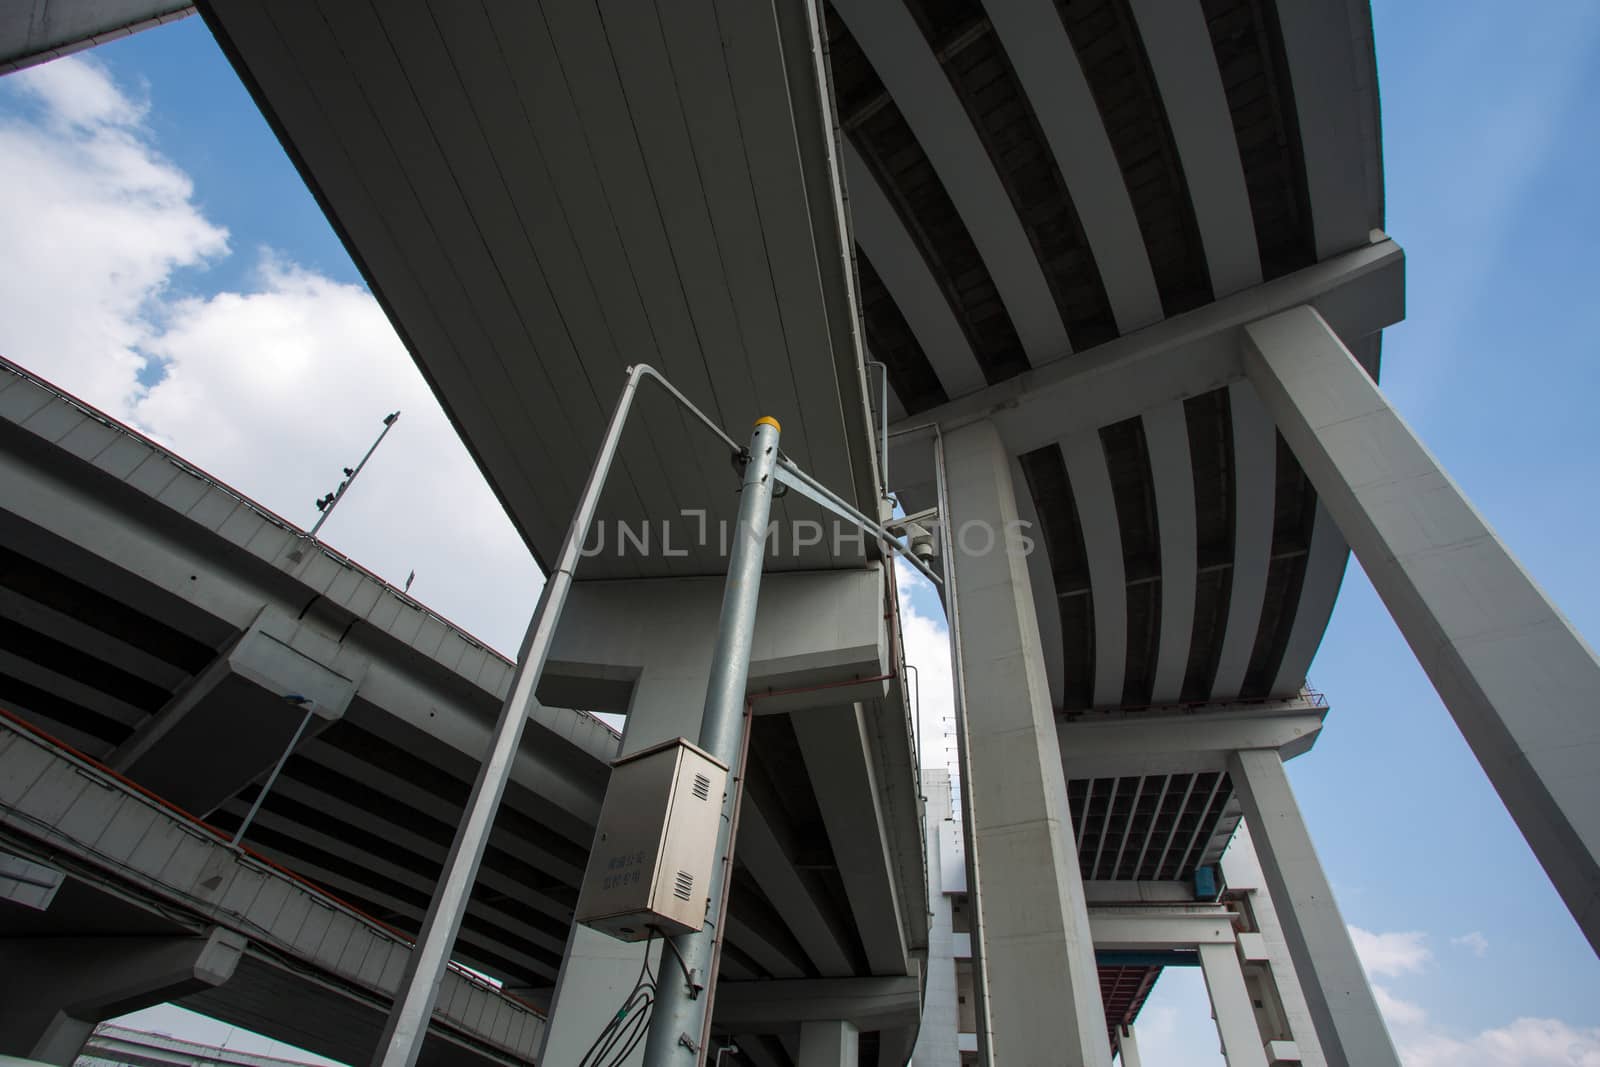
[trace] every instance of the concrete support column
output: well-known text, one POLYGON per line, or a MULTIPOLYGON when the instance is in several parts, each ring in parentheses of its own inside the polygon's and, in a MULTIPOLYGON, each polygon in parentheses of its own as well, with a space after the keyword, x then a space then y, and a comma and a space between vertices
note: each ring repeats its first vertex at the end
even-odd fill
POLYGON ((1201 967, 1228 1067, 1267 1067, 1263 1046, 1235 947, 1230 944, 1202 944, 1197 946, 1201 967))
POLYGON ((1247 326, 1243 357, 1250 379, 1509 810, 1592 946, 1600 952, 1600 678, 1600 659, 1511 555, 1315 310, 1301 306, 1247 326))
POLYGON ((847 1021, 831 1020, 827 1021, 806 1021, 801 1024, 799 1054, 796 1067, 857 1067, 859 1056, 859 1032, 855 1025, 847 1021))
POLYGON ((96 1023, 222 984, 231 977, 247 945, 244 937, 216 928, 207 937, 80 937, 9 939, 0 946, 0 1053, 63 1065, 73 1064, 96 1023))
POLYGON ((989 1062, 994 1067, 1048 1063, 1088 1067, 1109 1067, 1110 1060, 1093 947, 1026 559, 1010 537, 1018 521, 1009 455, 993 423, 981 420, 944 435, 950 513, 947 517, 958 603, 961 673, 966 712, 963 752, 971 814, 967 827, 971 892, 975 902, 974 962, 982 968, 989 1062))
POLYGON ((1142 1067, 1134 1025, 1121 1026, 1118 1036, 1118 1053, 1122 1067, 1142 1067))
POLYGON ((1237 752, 1230 760, 1230 778, 1243 810, 1289 949, 1324 1054, 1330 1067, 1398 1067, 1400 1062, 1293 795, 1278 751, 1257 749, 1237 752))

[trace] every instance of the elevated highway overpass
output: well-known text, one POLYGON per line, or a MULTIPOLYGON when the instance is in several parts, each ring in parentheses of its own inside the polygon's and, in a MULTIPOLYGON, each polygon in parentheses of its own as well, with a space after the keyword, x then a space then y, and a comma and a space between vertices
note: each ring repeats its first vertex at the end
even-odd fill
MULTIPOLYGON (((1404 253, 1386 234, 1371 16, 1362 2, 911 0, 757 4, 351 4, 209 0, 200 11, 295 161, 537 557, 551 559, 623 365, 654 362, 723 425, 772 413, 800 463, 867 509, 880 493, 874 417, 892 419, 888 485, 908 512, 936 509, 944 530, 956 667, 978 1057, 988 1062, 1109 1062, 1087 896, 1193 883, 1241 817, 1253 830, 1290 955, 1276 979, 1303 985, 1310 1018, 1294 1035, 1309 1062, 1387 1064, 1396 1057, 1283 775, 1282 712, 1306 710, 1301 691, 1353 547, 1591 943, 1600 944, 1600 832, 1593 707, 1600 667, 1377 390, 1382 329, 1404 316, 1404 253), (1074 754, 1110 733, 1150 749, 1096 762, 1074 754), (888 395, 875 401, 868 360, 885 365, 888 395), (996 535, 1026 522, 1034 550, 996 535)), ((588 650, 551 681, 569 703, 620 708, 616 679, 634 679, 624 751, 695 729, 696 682, 664 669, 681 647, 622 627, 625 603, 690 604, 722 553, 700 540, 683 556, 637 553, 594 559, 581 630, 588 650)), ((730 518, 726 459, 664 406, 648 409, 603 507, 603 524, 670 521, 687 507, 730 518)), ((826 539, 774 560, 813 606, 876 565, 873 548, 839 550, 826 539)), ((580 934, 565 951, 562 981, 594 1003, 635 965, 580 934)), ((567 1055, 559 1003, 546 1055, 567 1055)), ((779 522, 814 516, 793 499, 779 522)))
MULTIPOLYGON (((319 888, 284 887, 377 929, 401 950, 420 924, 513 664, 469 634, 170 452, 8 364, 0 367, 0 623, 0 706, 49 738, 17 737, 118 793, 124 780, 201 819, 214 831, 175 818, 224 862, 277 864, 319 888), (226 842, 239 828, 303 714, 285 695, 316 694, 318 711, 242 836, 248 855, 230 858, 226 842)), ((923 858, 908 713, 898 687, 850 680, 885 675, 884 604, 832 627, 826 655, 809 664, 803 640, 778 629, 758 635, 752 684, 777 690, 818 683, 857 701, 793 722, 794 695, 756 716, 719 1004, 752 1051, 794 1036, 796 1015, 744 1009, 743 983, 783 980, 794 1005, 820 990, 837 1004, 863 982, 879 1003, 861 1022, 871 1045, 912 1041, 919 997, 916 961, 925 938, 923 858)), ((591 714, 552 703, 532 708, 512 781, 458 944, 455 958, 493 979, 531 1021, 521 1042, 500 1051, 509 1061, 534 1057, 572 928, 572 915, 619 734, 591 714)), ((6 830, 10 851, 70 872, 66 887, 43 913, 0 901, 11 939, 174 933, 216 916, 200 910, 172 926, 173 893, 71 853, 85 842, 20 821, 6 830)), ((311 995, 306 1009, 280 1012, 282 973, 329 964, 291 934, 263 950, 278 970, 251 965, 212 991, 184 994, 179 1003, 327 1055, 359 1062, 376 1038, 371 988, 361 1009, 311 995)), ((630 687, 591 669, 610 610, 606 587, 572 602, 573 639, 558 648, 546 681, 556 691, 614 697, 630 687)), ((681 621, 716 613, 716 583, 697 583, 708 593, 681 621)), ((797 593, 777 578, 763 601, 783 608, 797 593)), ((110 825, 84 832, 89 845, 122 832, 110 825)), ((831 593, 846 606, 877 585, 831 593)), ((651 662, 639 660, 640 686, 656 682, 651 662)))

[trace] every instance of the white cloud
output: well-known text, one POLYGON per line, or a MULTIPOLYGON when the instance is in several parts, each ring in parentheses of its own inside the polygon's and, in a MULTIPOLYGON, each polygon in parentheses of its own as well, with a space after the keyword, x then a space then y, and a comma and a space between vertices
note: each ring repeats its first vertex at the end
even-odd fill
POLYGON ((1422 971, 1432 958, 1431 951, 1423 944, 1426 934, 1417 931, 1374 933, 1352 925, 1349 930, 1358 955, 1369 975, 1392 977, 1422 971))
POLYGON ((205 219, 193 203, 190 178, 153 150, 142 126, 143 108, 122 95, 104 69, 90 60, 74 57, 12 75, 0 82, 0 100, 24 105, 0 119, 0 159, 5 159, 5 195, 0 197, 0 248, 0 353, 63 379, 89 401, 117 413, 132 399, 147 358, 140 349, 158 329, 159 304, 176 269, 201 264, 227 250, 227 231, 205 219))
POLYGON ((1372 983, 1372 990, 1380 1011, 1390 1026, 1395 1028, 1420 1025, 1426 1020, 1426 1014, 1423 1008, 1415 1002, 1403 999, 1393 994, 1383 985, 1372 983))
POLYGON ((186 458, 300 525, 314 519, 313 499, 338 485, 341 466, 354 465, 377 434, 383 414, 401 408, 404 416, 324 531, 326 541, 397 584, 415 568, 414 594, 501 650, 515 650, 541 582, 534 564, 373 297, 361 287, 337 283, 264 250, 249 291, 187 295, 173 288, 174 272, 214 261, 228 253, 227 230, 203 217, 188 176, 159 154, 144 123, 145 106, 129 97, 96 61, 74 56, 4 79, 0 93, 0 158, 7 160, 0 218, 0 353, 158 438, 186 458))
POLYGON ((1402 1056, 1408 1067, 1600 1067, 1600 1028, 1575 1028, 1559 1020, 1523 1017, 1506 1026, 1485 1030, 1469 1038, 1459 1039, 1439 1033, 1431 1033, 1400 1041, 1402 1056))
POLYGON ((1465 947, 1476 956, 1480 958, 1484 957, 1487 953, 1489 945, 1487 938, 1479 931, 1472 931, 1463 935, 1451 938, 1451 943, 1465 947))

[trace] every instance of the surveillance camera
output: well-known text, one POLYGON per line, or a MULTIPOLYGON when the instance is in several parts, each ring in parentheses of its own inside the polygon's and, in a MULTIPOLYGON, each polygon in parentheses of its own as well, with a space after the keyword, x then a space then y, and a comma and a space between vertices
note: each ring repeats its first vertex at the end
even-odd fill
POLYGON ((926 564, 936 555, 934 540, 929 530, 918 523, 911 522, 904 525, 904 533, 909 547, 913 555, 926 564))

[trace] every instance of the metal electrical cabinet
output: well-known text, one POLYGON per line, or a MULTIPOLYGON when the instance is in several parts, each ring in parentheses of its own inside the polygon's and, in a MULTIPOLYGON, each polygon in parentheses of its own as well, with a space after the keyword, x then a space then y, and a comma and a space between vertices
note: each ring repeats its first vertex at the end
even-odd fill
POLYGON ((727 766, 680 737, 617 760, 613 765, 594 845, 579 896, 575 920, 623 941, 646 940, 652 926, 668 937, 698 931, 704 926, 723 798, 727 782, 727 766))

